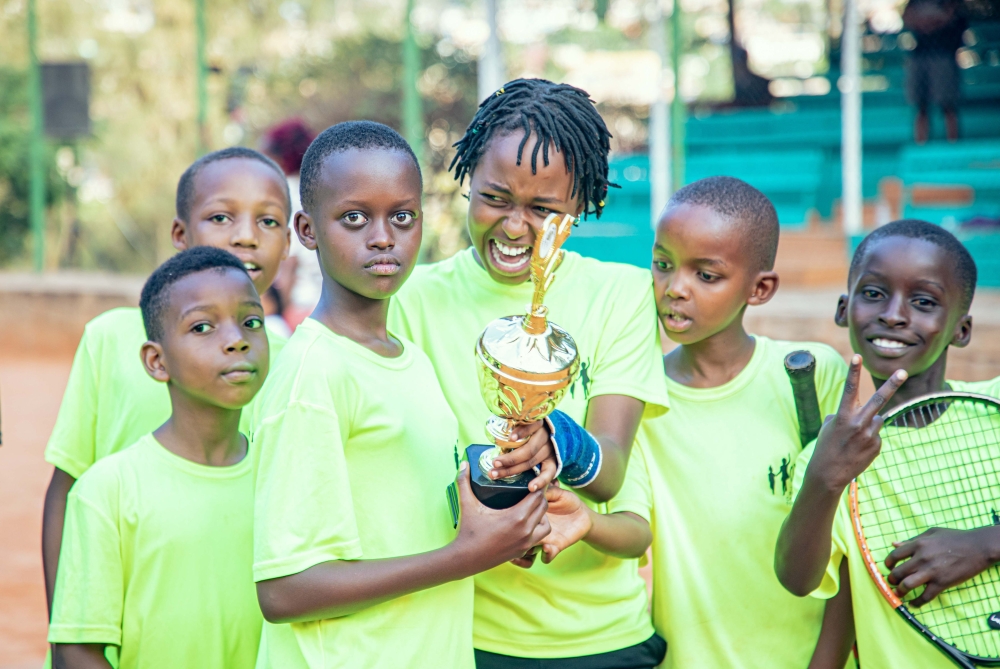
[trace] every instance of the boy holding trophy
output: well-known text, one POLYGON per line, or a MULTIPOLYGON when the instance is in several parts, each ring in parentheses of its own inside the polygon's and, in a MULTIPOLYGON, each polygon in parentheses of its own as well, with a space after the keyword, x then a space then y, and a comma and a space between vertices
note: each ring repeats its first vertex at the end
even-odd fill
POLYGON ((385 325, 390 300, 412 271, 421 242, 421 172, 408 143, 392 129, 377 123, 358 121, 335 125, 318 136, 303 158, 301 184, 303 211, 296 214, 296 233, 307 248, 317 251, 324 279, 321 301, 311 316, 295 331, 262 392, 251 453, 257 458, 254 512, 254 578, 265 625, 257 667, 321 668, 473 667, 471 575, 518 557, 549 534, 544 493, 534 490, 510 510, 493 510, 478 503, 470 490, 466 465, 457 477, 461 518, 457 531, 445 494, 458 466, 457 425, 425 353, 385 325))
MULTIPOLYGON (((586 93, 571 86, 535 79, 510 82, 483 103, 459 144, 454 164, 459 180, 470 177, 468 228, 474 247, 438 264, 420 267, 390 305, 389 326, 421 347, 431 361, 458 422, 461 447, 483 442, 491 410, 481 399, 479 361, 468 350, 498 315, 522 313, 533 297, 530 261, 548 215, 601 214, 608 185, 609 132, 586 93)), ((567 252, 546 298, 549 316, 576 341, 578 373, 547 420, 523 424, 512 430, 511 442, 524 444, 495 459, 487 477, 496 481, 524 471, 555 449, 561 464, 560 481, 575 488, 594 511, 604 512, 623 484, 631 446, 644 413, 659 415, 668 407, 650 272, 630 266, 601 262, 567 252)), ((558 666, 566 662, 597 669, 621 666, 654 668, 662 659, 666 643, 655 635, 648 615, 645 585, 638 573, 638 560, 608 557, 583 541, 566 549, 557 561, 523 570, 508 563, 476 576, 474 634, 477 668, 558 666)), ((540 479, 552 476, 543 466, 540 479)), ((530 334, 516 339, 535 342, 530 334)))

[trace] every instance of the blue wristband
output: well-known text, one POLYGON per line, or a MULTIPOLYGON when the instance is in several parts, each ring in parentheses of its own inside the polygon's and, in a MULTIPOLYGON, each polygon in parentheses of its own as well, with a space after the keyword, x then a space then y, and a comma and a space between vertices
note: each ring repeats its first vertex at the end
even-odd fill
POLYGON ((581 488, 592 482, 601 471, 602 453, 599 443, 588 432, 562 411, 555 410, 547 418, 551 431, 551 439, 556 448, 561 464, 561 471, 557 479, 573 488, 581 488))

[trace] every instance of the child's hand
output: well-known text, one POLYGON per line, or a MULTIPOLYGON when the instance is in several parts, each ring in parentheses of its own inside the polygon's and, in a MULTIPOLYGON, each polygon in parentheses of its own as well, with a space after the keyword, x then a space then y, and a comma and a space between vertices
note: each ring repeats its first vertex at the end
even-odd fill
POLYGON ((569 490, 561 488, 556 482, 547 489, 546 496, 548 503, 547 516, 552 530, 542 543, 543 562, 548 564, 562 551, 586 537, 593 526, 590 510, 576 494, 569 490))
POLYGON ((882 447, 879 433, 884 419, 877 414, 907 379, 905 370, 897 370, 862 407, 858 395, 862 361, 860 355, 855 354, 852 358, 841 402, 837 413, 827 418, 820 432, 814 454, 806 472, 806 476, 817 476, 828 489, 840 492, 873 462, 882 447))
POLYGON ((515 475, 528 470, 537 465, 540 465, 540 472, 529 484, 529 489, 533 491, 543 490, 555 478, 557 467, 554 447, 544 420, 540 420, 516 426, 512 434, 512 440, 517 441, 527 439, 527 442, 510 452, 499 456, 494 462, 494 468, 490 473, 491 478, 497 479, 515 475))
POLYGON ((521 502, 508 509, 498 510, 487 507, 476 499, 469 482, 469 464, 463 461, 458 477, 459 500, 461 509, 459 531, 454 543, 461 559, 468 560, 472 573, 478 573, 525 555, 543 540, 551 530, 546 514, 548 506, 543 491, 530 492, 521 502))
POLYGON ((942 528, 932 528, 909 540, 892 543, 896 548, 886 557, 885 564, 891 571, 887 579, 893 585, 898 596, 903 597, 920 586, 926 586, 923 592, 909 603, 913 606, 919 607, 931 601, 943 591, 970 579, 989 568, 1000 559, 1000 527, 991 526, 970 530, 958 530, 942 528))

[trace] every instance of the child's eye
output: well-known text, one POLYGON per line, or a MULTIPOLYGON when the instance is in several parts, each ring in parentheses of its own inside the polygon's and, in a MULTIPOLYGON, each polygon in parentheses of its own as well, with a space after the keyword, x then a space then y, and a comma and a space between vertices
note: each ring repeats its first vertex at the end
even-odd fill
POLYGON ((862 296, 868 299, 877 299, 881 297, 881 291, 874 289, 870 288, 866 288, 861 291, 862 296))
POLYGON ((343 219, 347 224, 357 226, 363 225, 367 221, 367 217, 363 214, 359 212, 349 212, 343 216, 343 219))
POLYGON ((211 329, 211 325, 207 323, 202 322, 194 325, 191 329, 191 331, 200 334, 206 333, 211 329))
POLYGON ((263 325, 263 320, 256 316, 248 318, 244 325, 249 329, 254 330, 260 329, 263 325))
POLYGON ((654 266, 660 271, 668 271, 673 268, 668 262, 660 260, 656 260, 658 261, 654 261, 654 266))
POLYGON ((216 223, 225 223, 228 219, 227 215, 221 214, 217 214, 210 217, 209 220, 216 223))
POLYGON ((280 223, 276 219, 272 218, 266 218, 261 220, 261 224, 265 227, 270 228, 279 227, 280 223))
POLYGON ((395 225, 403 227, 408 226, 414 222, 415 218, 413 213, 403 211, 405 212, 398 212, 392 216, 392 221, 395 225))
POLYGON ((707 282, 712 282, 718 279, 720 277, 701 271, 696 274, 704 281, 707 282))
POLYGON ((552 213, 557 213, 552 210, 545 207, 538 206, 534 209, 543 215, 547 216, 552 213))
POLYGON ((920 297, 913 300, 914 305, 920 308, 927 309, 931 309, 938 305, 934 300, 928 298, 924 298, 920 297))
POLYGON ((492 203, 502 204, 505 202, 499 197, 491 194, 485 193, 480 193, 481 197, 492 203))

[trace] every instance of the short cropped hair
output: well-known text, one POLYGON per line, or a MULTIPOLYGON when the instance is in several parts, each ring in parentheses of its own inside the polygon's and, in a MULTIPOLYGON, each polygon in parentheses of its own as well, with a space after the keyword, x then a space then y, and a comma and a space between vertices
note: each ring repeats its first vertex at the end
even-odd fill
POLYGON ((273 169, 284 185, 283 190, 286 202, 286 208, 291 216, 291 200, 286 177, 283 171, 274 161, 258 151, 244 147, 230 147, 204 155, 198 159, 187 168, 179 179, 176 194, 175 205, 177 218, 188 223, 191 213, 191 209, 194 203, 196 179, 200 171, 210 164, 231 159, 245 159, 257 161, 273 169))
POLYGON ((250 278, 241 260, 229 252, 215 247, 197 246, 181 252, 167 260, 154 271, 147 280, 142 290, 140 300, 140 308, 147 336, 150 341, 160 341, 164 333, 162 319, 169 303, 170 288, 178 281, 191 274, 209 270, 224 271, 231 268, 239 271, 250 278))
POLYGON ((347 121, 331 126, 318 135, 310 145, 302 160, 300 175, 300 195, 303 209, 313 215, 316 211, 317 203, 317 193, 322 176, 323 164, 329 156, 350 150, 366 150, 377 149, 402 152, 411 158, 419 176, 422 189, 422 175, 418 160, 410 145, 398 132, 386 125, 371 121, 347 121))
POLYGON ((530 153, 532 173, 536 174, 538 156, 540 151, 544 165, 548 166, 550 144, 563 154, 567 169, 573 178, 572 197, 579 197, 585 219, 592 212, 600 219, 609 187, 619 187, 609 181, 608 157, 611 134, 587 92, 567 84, 559 84, 543 79, 518 79, 507 83, 483 101, 463 136, 455 145, 457 152, 449 168, 455 170, 455 177, 461 184, 466 176, 471 177, 493 138, 506 136, 519 131, 523 132, 517 155, 517 165, 521 164, 526 145, 532 132, 537 136, 530 153))
POLYGON ((742 180, 728 176, 713 176, 696 181, 679 189, 669 200, 668 206, 687 204, 706 207, 735 223, 756 271, 770 271, 774 267, 779 238, 779 223, 774 205, 762 192, 742 180))
POLYGON ((918 219, 904 219, 894 221, 876 229, 865 237, 856 249, 850 265, 848 283, 852 284, 868 251, 872 245, 880 240, 892 237, 899 237, 924 240, 944 250, 951 262, 949 264, 962 290, 962 309, 966 313, 971 305, 974 296, 978 275, 975 261, 964 245, 951 233, 938 225, 918 219))

